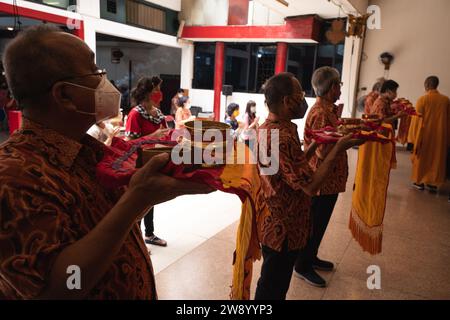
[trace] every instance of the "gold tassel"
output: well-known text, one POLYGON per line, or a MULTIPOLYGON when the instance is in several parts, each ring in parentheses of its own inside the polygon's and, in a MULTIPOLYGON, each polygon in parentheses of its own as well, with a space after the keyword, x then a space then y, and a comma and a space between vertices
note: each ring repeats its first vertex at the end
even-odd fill
POLYGON ((361 219, 354 208, 352 208, 349 221, 349 229, 350 229, 354 239, 358 242, 364 251, 368 252, 373 255, 381 253, 382 249, 382 235, 383 227, 382 225, 376 226, 371 227, 365 224, 361 219))

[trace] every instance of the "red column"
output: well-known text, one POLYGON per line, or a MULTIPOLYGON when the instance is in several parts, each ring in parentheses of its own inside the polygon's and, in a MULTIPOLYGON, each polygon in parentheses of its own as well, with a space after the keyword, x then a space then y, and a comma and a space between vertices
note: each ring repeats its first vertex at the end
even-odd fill
POLYGON ((225 54, 225 46, 224 42, 216 42, 215 59, 215 64, 214 87, 214 113, 216 121, 220 121, 221 114, 220 113, 221 94, 223 83, 224 66, 225 54))
POLYGON ((279 42, 278 44, 277 42, 277 51, 275 67, 275 74, 278 74, 286 71, 286 67, 287 53, 288 48, 287 43, 283 42, 279 42))

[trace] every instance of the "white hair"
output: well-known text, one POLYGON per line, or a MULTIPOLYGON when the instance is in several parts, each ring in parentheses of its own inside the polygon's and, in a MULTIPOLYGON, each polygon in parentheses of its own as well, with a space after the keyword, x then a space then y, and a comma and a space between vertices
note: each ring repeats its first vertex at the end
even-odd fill
POLYGON ((325 96, 330 90, 333 84, 340 83, 340 75, 337 69, 330 67, 326 66, 320 68, 315 71, 312 77, 312 85, 316 94, 316 96, 321 97, 325 96))

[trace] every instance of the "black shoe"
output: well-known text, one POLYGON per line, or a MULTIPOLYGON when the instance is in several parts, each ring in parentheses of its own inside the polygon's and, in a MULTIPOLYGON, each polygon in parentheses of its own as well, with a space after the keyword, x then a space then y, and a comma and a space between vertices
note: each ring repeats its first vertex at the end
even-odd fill
POLYGON ((155 235, 148 237, 146 235, 145 242, 146 244, 150 244, 159 246, 166 247, 167 246, 167 242, 165 240, 161 239, 155 235))
POLYGON ((303 280, 307 283, 313 286, 323 288, 327 286, 326 281, 317 273, 312 269, 310 271, 306 272, 298 272, 294 270, 294 275, 299 278, 303 280))
POLYGON ((326 271, 333 271, 334 269, 334 265, 333 263, 328 261, 322 260, 316 257, 313 262, 313 268, 317 270, 326 271))
POLYGON ((424 188, 424 184, 421 184, 413 183, 413 187, 417 189, 422 191, 423 189, 424 191, 425 186, 424 188))
POLYGON ((426 189, 427 188, 429 192, 433 193, 437 193, 437 187, 435 186, 430 185, 426 185, 426 189))

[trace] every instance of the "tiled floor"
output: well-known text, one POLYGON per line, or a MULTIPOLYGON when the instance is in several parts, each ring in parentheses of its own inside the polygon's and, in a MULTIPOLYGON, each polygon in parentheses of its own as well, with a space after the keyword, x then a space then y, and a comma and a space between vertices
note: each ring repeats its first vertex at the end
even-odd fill
MULTIPOLYGON (((397 170, 392 171, 387 204, 382 254, 374 256, 364 253, 359 246, 352 238, 347 226, 352 192, 347 192, 339 198, 335 211, 320 249, 320 257, 334 261, 338 268, 332 273, 321 273, 328 282, 327 289, 314 288, 293 276, 287 299, 450 299, 450 205, 447 201, 449 188, 447 185, 438 196, 411 189, 409 179, 411 167, 408 152, 398 151, 399 166, 397 170), (381 290, 369 290, 366 283, 369 275, 365 272, 370 265, 378 265, 381 270, 381 290)), ((169 240, 169 247, 165 248, 152 247, 152 259, 155 266, 157 286, 160 299, 228 299, 232 274, 232 256, 235 246, 235 236, 240 204, 237 197, 221 193, 215 193, 205 200, 204 196, 182 198, 157 207, 155 218, 157 234, 169 240)), ((347 190, 351 190, 356 160, 356 151, 349 151, 351 173, 347 190)), ((252 296, 259 276, 261 262, 256 262, 254 268, 252 296)))

